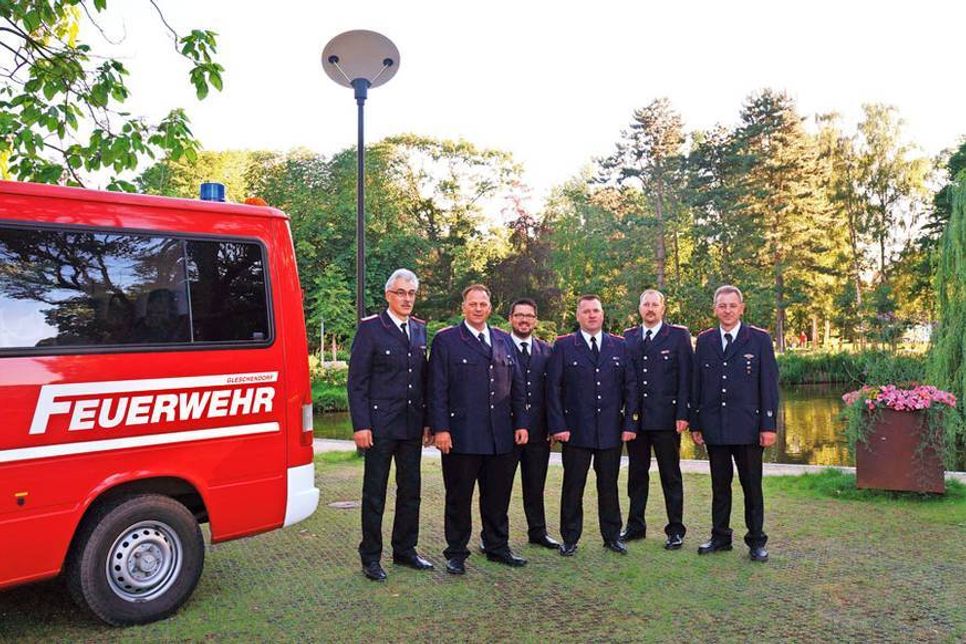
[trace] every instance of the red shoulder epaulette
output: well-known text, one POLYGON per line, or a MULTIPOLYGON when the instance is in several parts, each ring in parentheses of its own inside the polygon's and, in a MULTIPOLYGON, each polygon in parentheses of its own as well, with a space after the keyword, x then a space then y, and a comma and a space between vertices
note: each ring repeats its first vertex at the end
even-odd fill
POLYGON ((710 333, 717 331, 718 327, 712 327, 703 331, 698 334, 699 337, 704 335, 710 333))
POLYGON ((558 334, 555 341, 559 341, 566 338, 570 337, 574 334, 570 333, 559 335, 558 334))
POLYGON ((616 340, 624 341, 624 340, 623 336, 614 334, 612 333, 607 333, 610 337, 616 340))
POLYGON ((410 316, 413 320, 419 323, 426 324, 426 321, 417 317, 413 316, 410 316))
POLYGON ((638 324, 634 326, 626 328, 623 333, 626 334, 640 328, 638 324))
POLYGON ((361 319, 360 322, 365 321, 366 321, 378 318, 380 316, 377 314, 372 314, 374 315, 367 316, 361 319))

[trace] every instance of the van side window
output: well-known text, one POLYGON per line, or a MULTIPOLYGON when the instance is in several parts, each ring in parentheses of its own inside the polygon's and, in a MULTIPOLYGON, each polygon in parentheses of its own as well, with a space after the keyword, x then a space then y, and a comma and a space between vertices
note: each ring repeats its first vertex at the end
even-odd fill
POLYGON ((224 341, 262 342, 270 337, 266 289, 261 248, 258 244, 229 241, 196 241, 156 235, 57 230, 1 225, 0 230, 0 350, 40 347, 77 348, 96 346, 179 345, 224 341))
POLYGON ((190 288, 194 342, 246 341, 263 341, 269 337, 269 326, 263 262, 260 246, 252 243, 192 240, 187 242, 188 274, 190 288))

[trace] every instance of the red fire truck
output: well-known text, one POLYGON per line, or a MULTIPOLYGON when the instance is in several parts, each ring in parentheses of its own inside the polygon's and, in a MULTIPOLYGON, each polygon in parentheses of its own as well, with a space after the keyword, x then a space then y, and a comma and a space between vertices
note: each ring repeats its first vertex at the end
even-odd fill
POLYGON ((273 208, 105 192, 0 181, 0 589, 62 574, 73 597, 101 620, 118 625, 150 622, 172 614, 191 594, 203 569, 204 541, 199 524, 207 522, 214 543, 288 526, 312 515, 319 501, 314 482, 311 398, 301 292, 287 216, 273 208))

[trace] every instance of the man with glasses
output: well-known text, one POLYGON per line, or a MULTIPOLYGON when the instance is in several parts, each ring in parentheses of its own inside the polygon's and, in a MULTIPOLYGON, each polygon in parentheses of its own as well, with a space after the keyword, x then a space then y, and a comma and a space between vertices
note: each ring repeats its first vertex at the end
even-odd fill
POLYGON ((375 581, 384 581, 387 575, 380 562, 382 550, 382 524, 391 460, 395 460, 397 489, 392 541, 393 563, 419 570, 431 569, 433 565, 416 552, 419 524, 421 446, 432 444, 426 414, 425 393, 427 374, 425 322, 411 316, 419 284, 416 274, 406 269, 397 269, 385 284, 385 296, 388 306, 385 312, 360 320, 352 346, 348 377, 349 402, 356 446, 365 452, 365 460, 362 503, 362 539, 359 549, 364 576, 375 581))
POLYGON ((645 510, 648 498, 650 455, 652 447, 657 461, 668 520, 665 529, 665 549, 676 550, 682 547, 686 529, 683 523, 683 483, 680 465, 680 434, 688 428, 690 382, 693 356, 690 332, 686 327, 668 324, 664 321, 665 297, 660 291, 649 289, 641 293, 639 308, 642 324, 626 330, 624 336, 636 375, 638 386, 640 425, 636 439, 627 443, 629 462, 627 487, 630 505, 626 529, 622 536, 623 542, 646 538, 645 510))
POLYGON ((515 446, 527 444, 528 437, 523 374, 518 370, 508 334, 486 324, 492 310, 489 290, 481 284, 473 284, 463 291, 462 309, 464 320, 457 325, 439 331, 434 338, 430 357, 429 404, 430 427, 441 455, 445 490, 445 528, 447 572, 456 575, 465 574, 465 559, 470 555, 467 547, 472 531, 472 498, 476 481, 480 481, 480 506, 483 536, 487 559, 513 567, 526 565, 526 559, 516 556, 508 545, 508 510, 517 460, 515 446))
POLYGON ((707 445, 712 483, 712 538, 698 548, 701 555, 732 549, 732 532, 730 528, 731 494, 734 461, 744 495, 745 521, 748 532, 744 538, 752 561, 768 561, 764 529, 764 504, 761 484, 763 449, 774 444, 776 437, 778 394, 778 371, 771 338, 766 331, 744 324, 741 320, 745 307, 741 291, 732 285, 718 287, 714 295, 714 311, 720 326, 701 332, 696 341, 692 398, 691 437, 697 445, 707 445))
POLYGON ((518 368, 524 378, 526 394, 526 406, 529 423, 528 443, 518 448, 521 476, 524 510, 528 526, 528 538, 530 543, 552 549, 558 549, 560 544, 548 535, 545 514, 544 492, 550 454, 550 447, 546 430, 544 389, 546 366, 551 354, 551 346, 532 334, 538 322, 536 302, 529 298, 520 298, 513 302, 510 307, 511 343, 518 368))

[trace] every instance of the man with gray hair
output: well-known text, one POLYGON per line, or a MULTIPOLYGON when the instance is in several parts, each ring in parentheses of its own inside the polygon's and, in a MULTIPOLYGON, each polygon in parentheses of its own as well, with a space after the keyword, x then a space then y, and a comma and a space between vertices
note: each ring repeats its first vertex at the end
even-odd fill
POLYGON ((666 537, 665 548, 669 550, 681 549, 686 530, 683 521, 683 481, 680 466, 680 434, 688 428, 690 383, 693 357, 690 333, 686 327, 669 324, 664 321, 665 297, 660 291, 649 289, 641 293, 639 310, 643 324, 625 330, 624 339, 637 377, 640 415, 637 438, 626 443, 629 460, 627 487, 630 507, 622 540, 644 539, 646 533, 645 510, 648 499, 650 456, 652 448, 658 465, 668 521, 664 530, 666 537))
POLYGON ((692 392, 691 437, 697 445, 707 445, 712 483, 712 538, 698 548, 701 555, 732 549, 732 533, 730 525, 733 460, 736 466, 744 495, 745 521, 748 531, 744 539, 752 561, 764 562, 769 558, 765 547, 767 536, 764 531, 764 504, 761 484, 763 449, 775 443, 776 435, 778 396, 778 371, 771 338, 766 331, 741 323, 745 305, 740 289, 727 284, 717 289, 714 295, 714 312, 720 324, 699 334, 696 343, 692 392))
POLYGON ((397 489, 392 541, 393 563, 420 570, 433 568, 432 564, 418 555, 415 549, 418 537, 420 498, 420 467, 421 447, 430 443, 425 395, 427 374, 426 323, 411 316, 419 284, 416 274, 406 269, 397 269, 388 279, 385 287, 386 311, 360 320, 351 350, 348 379, 349 403, 357 448, 365 450, 365 462, 362 501, 362 539, 359 550, 364 576, 375 581, 383 581, 387 576, 380 562, 382 550, 382 524, 391 460, 395 460, 397 489))

